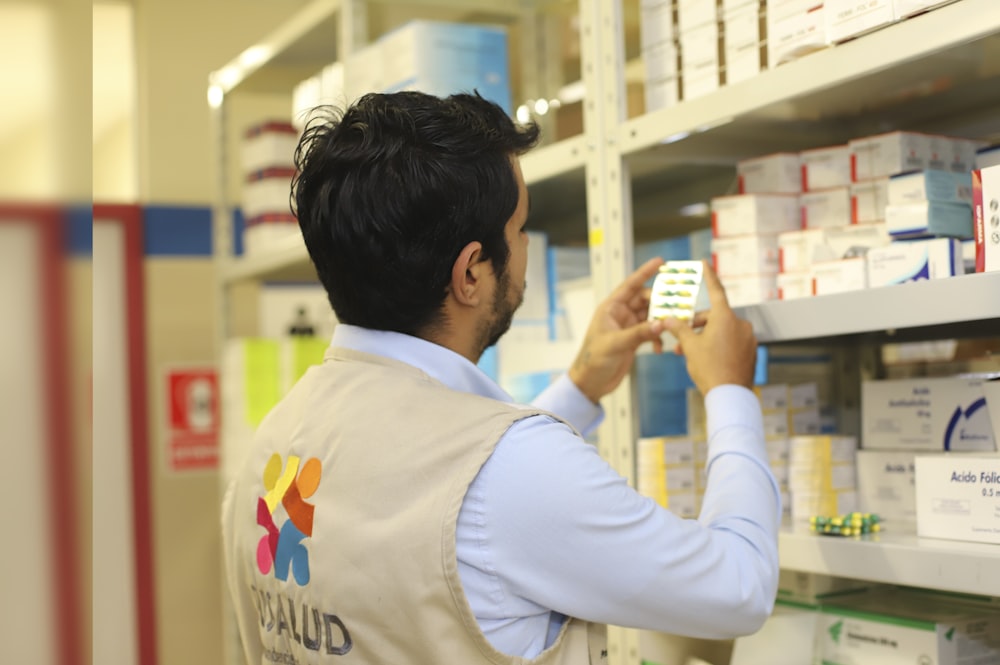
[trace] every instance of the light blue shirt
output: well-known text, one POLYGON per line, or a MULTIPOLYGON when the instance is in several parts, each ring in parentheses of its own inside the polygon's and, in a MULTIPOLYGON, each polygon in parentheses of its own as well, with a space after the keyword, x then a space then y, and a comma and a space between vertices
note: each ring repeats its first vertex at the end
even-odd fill
MULTIPOLYGON (((544 415, 522 419, 507 431, 469 488, 459 514, 456 533, 458 569, 469 604, 489 642, 501 652, 533 658, 553 642, 565 617, 713 639, 725 639, 755 631, 772 610, 777 586, 777 536, 781 512, 779 490, 768 465, 759 403, 751 391, 739 386, 719 386, 707 394, 709 452, 708 483, 699 519, 686 521, 633 490, 589 445, 562 423, 544 415)), ((455 352, 419 338, 340 324, 335 331, 332 345, 387 357, 412 365, 452 389, 512 403, 512 398, 470 361, 455 352)), ((598 425, 604 414, 564 374, 531 405, 557 415, 585 435, 598 425)))

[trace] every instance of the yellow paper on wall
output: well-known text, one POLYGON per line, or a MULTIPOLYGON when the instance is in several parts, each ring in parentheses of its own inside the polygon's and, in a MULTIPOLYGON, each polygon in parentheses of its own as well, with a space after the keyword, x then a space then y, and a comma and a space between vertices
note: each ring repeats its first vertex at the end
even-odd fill
POLYGON ((247 419, 252 426, 257 427, 270 410, 277 404, 280 399, 279 343, 273 340, 261 339, 245 339, 244 344, 244 359, 245 403, 247 419))

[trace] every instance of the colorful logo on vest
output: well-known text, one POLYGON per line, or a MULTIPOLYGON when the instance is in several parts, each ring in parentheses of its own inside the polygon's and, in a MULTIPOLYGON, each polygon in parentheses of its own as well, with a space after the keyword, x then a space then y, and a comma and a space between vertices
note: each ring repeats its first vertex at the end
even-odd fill
POLYGON ((266 576, 273 568, 275 579, 287 581, 290 569, 296 582, 301 586, 308 585, 310 578, 308 551, 302 541, 312 536, 314 506, 304 500, 313 495, 319 486, 322 473, 322 464, 317 458, 311 458, 300 465, 300 458, 291 454, 284 466, 281 454, 274 453, 270 458, 263 472, 263 481, 266 495, 258 498, 257 511, 257 523, 266 529, 267 533, 258 543, 257 552, 258 569, 266 576), (274 522, 274 513, 280 503, 289 517, 279 528, 274 522))

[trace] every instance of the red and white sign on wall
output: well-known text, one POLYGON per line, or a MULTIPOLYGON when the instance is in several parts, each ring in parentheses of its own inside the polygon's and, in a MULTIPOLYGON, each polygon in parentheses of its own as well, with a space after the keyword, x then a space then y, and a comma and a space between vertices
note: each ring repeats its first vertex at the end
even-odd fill
POLYGON ((168 401, 168 462, 170 470, 176 472, 217 469, 219 460, 219 397, 217 372, 214 368, 172 368, 166 372, 166 382, 168 401))

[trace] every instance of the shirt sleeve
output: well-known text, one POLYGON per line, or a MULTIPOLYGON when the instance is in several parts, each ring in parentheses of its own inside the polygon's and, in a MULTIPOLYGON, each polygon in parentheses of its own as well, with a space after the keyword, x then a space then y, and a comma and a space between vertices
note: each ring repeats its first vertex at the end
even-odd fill
POLYGON ((532 406, 552 413, 563 419, 579 432, 582 436, 586 437, 595 430, 603 419, 604 412, 601 406, 590 401, 573 382, 567 374, 563 374, 545 390, 532 402, 532 406))
POLYGON ((489 548, 504 596, 524 599, 563 614, 587 620, 719 640, 755 632, 772 611, 778 575, 777 539, 780 511, 778 488, 768 468, 759 405, 750 390, 729 385, 712 390, 706 401, 709 417, 708 486, 699 520, 684 520, 635 492, 595 451, 563 425, 543 416, 523 420, 509 430, 479 474, 486 518, 483 544, 489 548))

